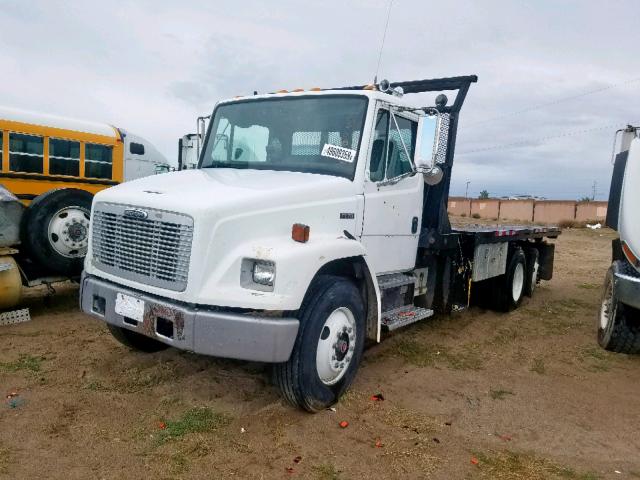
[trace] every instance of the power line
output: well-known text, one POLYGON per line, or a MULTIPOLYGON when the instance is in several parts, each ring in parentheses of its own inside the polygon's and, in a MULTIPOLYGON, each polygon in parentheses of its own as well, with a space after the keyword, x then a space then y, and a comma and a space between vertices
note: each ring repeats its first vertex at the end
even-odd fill
POLYGON ((386 38, 387 31, 389 23, 390 16, 393 2, 393 0, 389 0, 389 4, 388 9, 385 26, 381 43, 378 59, 377 65, 374 77, 374 84, 377 83, 377 78, 381 62, 383 50, 386 38))
POLYGON ((560 134, 541 137, 526 140, 525 139, 510 143, 485 147, 461 152, 457 155, 465 155, 490 151, 521 147, 529 146, 533 143, 541 144, 554 139, 576 136, 595 131, 618 128, 622 125, 626 125, 626 121, 624 124, 620 123, 610 124, 600 126, 586 129, 564 132, 560 134))
POLYGON ((593 94, 601 92, 640 81, 640 77, 638 77, 596 89, 573 95, 559 98, 555 100, 535 105, 519 110, 510 112, 471 123, 467 127, 483 124, 517 115, 544 108, 580 98, 593 94))

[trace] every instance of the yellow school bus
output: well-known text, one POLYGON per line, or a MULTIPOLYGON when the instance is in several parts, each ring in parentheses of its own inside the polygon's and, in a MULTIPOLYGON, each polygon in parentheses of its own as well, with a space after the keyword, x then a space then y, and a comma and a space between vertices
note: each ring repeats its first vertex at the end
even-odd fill
MULTIPOLYGON (((49 273, 61 275, 76 275, 80 273, 88 242, 89 217, 93 195, 103 189, 121 182, 169 170, 169 163, 149 142, 120 128, 105 124, 77 120, 0 107, 0 186, 21 201, 26 207, 21 216, 18 239, 14 239, 20 251, 22 277, 49 273)), ((0 248, 10 248, 9 242, 0 232, 0 248)), ((4 229, 7 238, 11 226, 0 226, 0 230, 4 229)))

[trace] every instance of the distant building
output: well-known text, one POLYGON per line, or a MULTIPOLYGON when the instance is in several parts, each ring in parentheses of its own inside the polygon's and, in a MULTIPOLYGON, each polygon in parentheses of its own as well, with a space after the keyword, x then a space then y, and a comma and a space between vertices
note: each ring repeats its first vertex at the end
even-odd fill
POLYGON ((534 200, 538 201, 547 200, 547 197, 538 196, 530 195, 512 195, 510 196, 504 196, 500 197, 500 199, 505 200, 534 200))

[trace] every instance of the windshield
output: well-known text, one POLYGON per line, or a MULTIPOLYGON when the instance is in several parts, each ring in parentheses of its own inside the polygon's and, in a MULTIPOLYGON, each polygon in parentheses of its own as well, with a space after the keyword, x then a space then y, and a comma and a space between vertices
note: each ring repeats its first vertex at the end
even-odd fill
POLYGON ((336 95, 330 96, 280 98, 232 103, 219 106, 216 110, 205 146, 201 168, 231 168, 281 170, 332 175, 353 179, 367 105, 367 98, 363 96, 336 95))

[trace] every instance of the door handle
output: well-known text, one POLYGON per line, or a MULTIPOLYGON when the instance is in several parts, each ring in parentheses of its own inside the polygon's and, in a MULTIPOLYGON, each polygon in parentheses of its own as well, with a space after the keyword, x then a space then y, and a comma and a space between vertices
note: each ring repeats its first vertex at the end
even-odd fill
POLYGON ((412 225, 411 230, 412 234, 416 234, 418 229, 418 221, 419 221, 418 217, 413 217, 412 221, 412 225))

